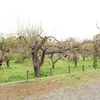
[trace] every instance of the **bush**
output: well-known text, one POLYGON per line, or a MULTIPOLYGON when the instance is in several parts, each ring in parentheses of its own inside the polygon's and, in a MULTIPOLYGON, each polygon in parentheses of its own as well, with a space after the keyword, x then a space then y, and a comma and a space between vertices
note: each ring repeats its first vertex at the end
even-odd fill
POLYGON ((18 53, 15 53, 14 56, 14 61, 17 63, 19 63, 23 61, 23 57, 22 54, 18 53))

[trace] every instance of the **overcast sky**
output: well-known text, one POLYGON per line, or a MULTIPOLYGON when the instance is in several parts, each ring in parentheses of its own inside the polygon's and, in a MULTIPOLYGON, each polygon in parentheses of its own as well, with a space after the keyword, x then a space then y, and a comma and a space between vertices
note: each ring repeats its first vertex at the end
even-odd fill
POLYGON ((99 33, 100 33, 100 30, 96 28, 96 23, 97 21, 99 27, 100 25, 100 0, 0 0, 0 31, 7 33, 8 32, 15 32, 16 27, 16 23, 17 17, 20 22, 24 22, 30 20, 34 23, 37 23, 41 21, 42 24, 47 33, 47 35, 52 35, 56 37, 58 39, 65 39, 69 37, 73 37, 82 39, 87 38, 91 38, 95 35, 99 33))

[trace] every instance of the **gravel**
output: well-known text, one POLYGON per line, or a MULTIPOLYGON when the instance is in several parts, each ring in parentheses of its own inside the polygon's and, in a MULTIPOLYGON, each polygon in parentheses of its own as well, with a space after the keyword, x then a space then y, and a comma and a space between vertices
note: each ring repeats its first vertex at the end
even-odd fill
POLYGON ((23 100, 100 100, 100 82, 96 82, 94 83, 89 83, 78 87, 71 89, 67 89, 69 88, 59 90, 51 93, 47 93, 47 94, 40 97, 36 99, 31 98, 27 98, 23 100))

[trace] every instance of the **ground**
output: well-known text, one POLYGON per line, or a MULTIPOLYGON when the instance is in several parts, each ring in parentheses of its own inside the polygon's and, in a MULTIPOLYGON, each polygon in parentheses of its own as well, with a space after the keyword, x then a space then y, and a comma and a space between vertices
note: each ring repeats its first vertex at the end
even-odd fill
POLYGON ((48 92, 55 91, 55 89, 57 89, 62 87, 65 85, 55 82, 48 82, 50 81, 47 82, 43 83, 45 82, 38 83, 40 82, 28 83, 14 84, 7 85, 1 86, 0 87, 0 100, 16 100, 23 99, 27 97, 33 96, 34 97, 39 97, 39 96, 44 94, 48 92))
MULTIPOLYGON (((65 89, 69 90, 73 88, 75 88, 87 83, 96 82, 100 80, 100 70, 96 70, 98 71, 83 72, 81 73, 71 74, 58 76, 46 78, 34 79, 33 81, 29 81, 27 84, 27 82, 23 82, 10 84, 0 85, 0 100, 36 100, 34 99, 24 99, 27 98, 37 98, 41 96, 52 92, 53 93, 57 92, 58 91, 63 88, 67 88, 65 89)), ((39 99, 37 100, 41 100, 43 99, 39 99)))

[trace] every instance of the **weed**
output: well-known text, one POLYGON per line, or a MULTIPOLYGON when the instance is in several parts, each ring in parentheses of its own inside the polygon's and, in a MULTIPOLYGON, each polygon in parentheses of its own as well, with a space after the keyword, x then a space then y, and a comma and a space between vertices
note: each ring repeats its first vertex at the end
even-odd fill
POLYGON ((21 94, 18 94, 19 97, 21 94))
POLYGON ((79 75, 78 77, 77 75, 76 79, 80 79, 79 75))
POLYGON ((37 89, 33 89, 36 90, 43 90, 43 88, 35 88, 37 89))
POLYGON ((14 85, 15 89, 17 86, 18 85, 14 85))
POLYGON ((12 89, 10 88, 8 88, 8 91, 12 91, 12 89))
POLYGON ((30 95, 33 93, 31 92, 26 93, 29 95, 30 95))
POLYGON ((24 90, 19 90, 19 92, 24 92, 24 90))
POLYGON ((16 98, 16 100, 19 100, 19 98, 16 98))
POLYGON ((7 91, 2 91, 4 93, 7 91))

